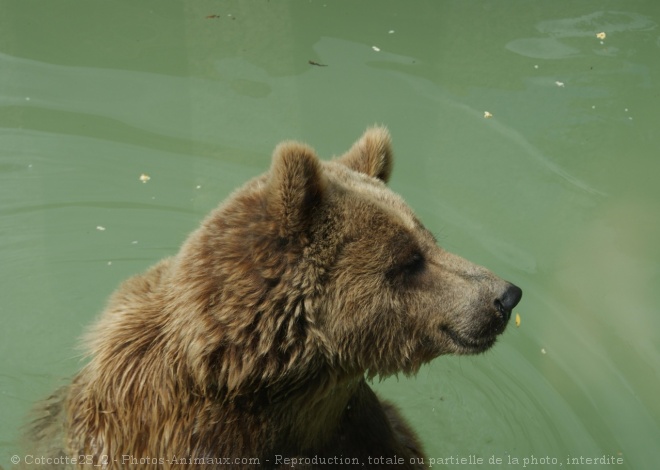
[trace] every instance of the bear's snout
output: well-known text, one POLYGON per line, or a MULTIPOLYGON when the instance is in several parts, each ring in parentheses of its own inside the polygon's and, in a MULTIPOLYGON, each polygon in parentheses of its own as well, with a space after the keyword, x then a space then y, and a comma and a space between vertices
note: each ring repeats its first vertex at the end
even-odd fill
POLYGON ((497 309, 501 314, 505 323, 509 321, 513 308, 520 302, 522 295, 522 290, 518 287, 510 283, 507 283, 507 288, 494 302, 497 309))
POLYGON ((467 289, 472 289, 472 302, 462 305, 441 321, 440 328, 441 335, 450 340, 449 347, 440 354, 476 354, 481 353, 491 348, 499 335, 503 333, 507 326, 513 310, 522 298, 522 290, 512 283, 502 280, 485 269, 462 260, 465 266, 469 267, 470 276, 463 276, 471 281, 467 289))

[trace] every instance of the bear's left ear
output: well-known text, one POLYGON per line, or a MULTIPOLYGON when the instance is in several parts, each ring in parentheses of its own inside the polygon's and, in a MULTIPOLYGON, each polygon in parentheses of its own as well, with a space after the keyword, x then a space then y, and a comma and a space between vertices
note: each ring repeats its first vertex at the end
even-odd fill
POLYGON ((391 174, 393 163, 390 134, 385 127, 373 127, 366 130, 360 139, 342 156, 337 160, 352 169, 387 182, 391 174))
POLYGON ((306 229, 313 209, 320 203, 323 192, 323 182, 321 165, 313 149, 303 144, 296 142, 284 142, 277 146, 274 152, 268 185, 268 199, 267 204, 269 212, 275 217, 279 226, 279 235, 286 238, 300 234, 306 229))

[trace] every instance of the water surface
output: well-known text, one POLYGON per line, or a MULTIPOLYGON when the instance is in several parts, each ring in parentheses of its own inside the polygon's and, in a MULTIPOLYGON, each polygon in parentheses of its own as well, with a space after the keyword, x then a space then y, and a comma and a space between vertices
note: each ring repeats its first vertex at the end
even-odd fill
POLYGON ((660 219, 658 107, 660 92, 660 10, 654 1, 385 1, 275 1, 12 2, 3 0, 0 5, 0 266, 2 330, 0 356, 0 466, 17 452, 14 442, 29 407, 81 367, 77 338, 102 309, 106 298, 121 280, 173 253, 199 220, 237 185, 267 169, 273 147, 284 138, 309 141, 325 158, 343 152, 369 124, 384 123, 391 129, 397 160, 391 186, 403 195, 445 247, 487 267, 524 288, 520 327, 511 326, 492 351, 479 357, 441 358, 424 367, 416 378, 393 378, 374 384, 382 395, 399 403, 420 434, 432 459, 482 457, 480 468, 517 468, 536 457, 536 468, 566 467, 572 458, 614 456, 622 465, 591 465, 598 468, 655 468, 660 460, 659 344, 660 219))

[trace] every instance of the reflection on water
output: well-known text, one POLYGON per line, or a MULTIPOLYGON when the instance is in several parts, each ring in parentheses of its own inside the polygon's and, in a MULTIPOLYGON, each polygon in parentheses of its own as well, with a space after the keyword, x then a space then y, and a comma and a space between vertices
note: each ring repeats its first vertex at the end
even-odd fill
POLYGON ((540 21, 535 28, 540 32, 555 37, 594 37, 597 33, 606 32, 606 36, 619 33, 641 31, 653 31, 658 25, 651 17, 633 12, 617 11, 597 11, 576 17, 569 17, 561 19, 552 19, 540 21))
POLYGON ((651 0, 626 5, 627 11, 608 11, 596 0, 569 4, 539 3, 531 10, 525 2, 423 2, 412 7, 390 0, 340 3, 302 2, 209 3, 145 2, 135 6, 106 4, 102 15, 78 2, 3 5, 0 28, 0 282, 3 287, 0 377, 0 464, 6 467, 24 412, 80 366, 76 340, 120 281, 172 253, 206 213, 240 183, 268 168, 270 151, 280 139, 306 139, 326 158, 344 149, 369 123, 385 123, 391 128, 397 159, 392 183, 447 248, 488 267, 525 289, 519 329, 513 324, 492 351, 480 357, 441 358, 423 369, 416 379, 389 379, 375 385, 381 394, 399 403, 421 434, 430 457, 469 456, 508 458, 612 455, 624 458, 623 468, 655 468, 660 437, 659 366, 660 196, 656 97, 660 95, 659 14, 651 0), (100 18, 114 19, 112 28, 98 24, 100 18))
POLYGON ((525 38, 513 40, 506 45, 507 49, 527 57, 543 59, 556 59, 567 58, 579 54, 579 50, 564 44, 558 39, 552 38, 525 38))
POLYGON ((650 17, 630 12, 605 12, 601 11, 571 18, 544 20, 537 23, 536 30, 547 37, 521 38, 510 41, 506 46, 509 50, 527 57, 542 59, 558 59, 569 58, 579 55, 585 56, 594 52, 602 54, 613 55, 621 52, 619 48, 605 45, 612 41, 612 36, 621 33, 636 31, 652 31, 658 26, 650 17), (580 43, 589 48, 583 52, 580 48, 566 44, 572 38, 581 38, 580 43), (583 42, 584 37, 592 40, 589 42, 583 42), (610 40, 605 40, 609 34, 610 40), (601 47, 596 47, 599 42, 601 47))

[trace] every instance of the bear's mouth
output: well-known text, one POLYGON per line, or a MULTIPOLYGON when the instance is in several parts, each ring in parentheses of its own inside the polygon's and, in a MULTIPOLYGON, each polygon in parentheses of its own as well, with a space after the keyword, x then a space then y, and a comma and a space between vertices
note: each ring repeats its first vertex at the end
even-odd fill
POLYGON ((454 344, 459 347, 458 354, 477 354, 485 351, 491 348, 495 343, 498 335, 488 335, 475 338, 460 334, 446 326, 441 327, 442 332, 447 335, 454 344))

